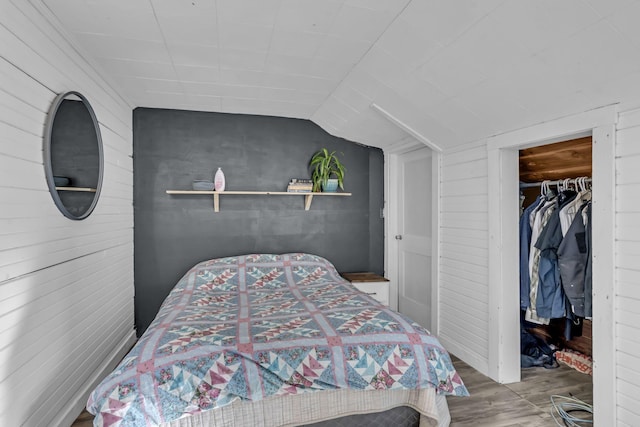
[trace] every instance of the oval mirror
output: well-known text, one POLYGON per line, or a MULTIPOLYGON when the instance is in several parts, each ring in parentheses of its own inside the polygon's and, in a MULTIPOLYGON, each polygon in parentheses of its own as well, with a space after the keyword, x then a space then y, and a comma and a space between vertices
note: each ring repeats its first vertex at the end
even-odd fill
POLYGON ((74 220, 80 220, 88 217, 97 204, 101 187, 103 171, 103 155, 101 135, 95 114, 87 99, 78 92, 71 91, 57 96, 52 105, 47 118, 44 140, 44 161, 46 178, 50 193, 58 209, 67 217, 74 220))

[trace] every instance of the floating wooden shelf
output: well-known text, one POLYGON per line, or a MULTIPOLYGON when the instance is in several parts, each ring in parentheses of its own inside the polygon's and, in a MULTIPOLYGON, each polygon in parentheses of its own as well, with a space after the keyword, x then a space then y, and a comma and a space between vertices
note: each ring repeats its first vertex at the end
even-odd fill
POLYGON ((314 192, 310 193, 294 192, 262 191, 226 191, 222 192, 210 191, 182 190, 166 190, 166 193, 172 195, 213 195, 214 203, 214 211, 219 213, 219 197, 226 195, 249 195, 296 196, 304 196, 305 198, 304 206, 306 211, 308 211, 314 196, 351 196, 351 193, 344 193, 314 192))
POLYGON ((63 191, 82 192, 94 192, 94 194, 97 190, 95 188, 77 187, 54 187, 59 191, 63 191))

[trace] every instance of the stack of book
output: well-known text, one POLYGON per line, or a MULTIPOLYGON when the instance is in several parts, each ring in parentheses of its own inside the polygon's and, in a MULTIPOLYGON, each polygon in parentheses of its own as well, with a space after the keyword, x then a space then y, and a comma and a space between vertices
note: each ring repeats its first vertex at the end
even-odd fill
POLYGON ((290 181, 287 187, 287 192, 291 192, 308 193, 312 192, 313 184, 312 179, 304 179, 294 178, 290 180, 290 181))

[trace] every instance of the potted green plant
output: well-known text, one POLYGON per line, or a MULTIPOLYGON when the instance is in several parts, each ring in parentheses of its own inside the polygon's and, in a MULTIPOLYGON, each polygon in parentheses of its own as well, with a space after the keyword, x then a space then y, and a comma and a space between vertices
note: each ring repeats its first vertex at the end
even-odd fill
POLYGON ((337 156, 336 151, 329 152, 325 147, 314 154, 309 162, 309 166, 313 169, 311 178, 313 182, 313 191, 318 193, 321 189, 326 192, 336 192, 338 186, 344 191, 343 182, 346 169, 337 156))

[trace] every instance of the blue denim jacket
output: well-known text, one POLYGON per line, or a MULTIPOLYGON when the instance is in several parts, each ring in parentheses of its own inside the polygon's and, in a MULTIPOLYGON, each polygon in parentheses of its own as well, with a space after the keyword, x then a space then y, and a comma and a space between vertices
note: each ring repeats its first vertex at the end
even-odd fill
POLYGON ((557 250, 563 239, 561 229, 559 215, 559 208, 556 207, 535 245, 541 252, 538 273, 539 271, 539 281, 536 305, 537 314, 542 317, 549 318, 559 318, 564 317, 566 312, 565 297, 561 283, 561 277, 558 263, 557 250))
POLYGON ((530 280, 528 264, 529 266, 529 256, 532 232, 531 225, 529 221, 530 214, 538 205, 542 201, 542 196, 538 196, 534 202, 526 208, 520 218, 520 223, 519 227, 520 233, 520 259, 520 306, 522 310, 526 310, 530 305, 530 280))

